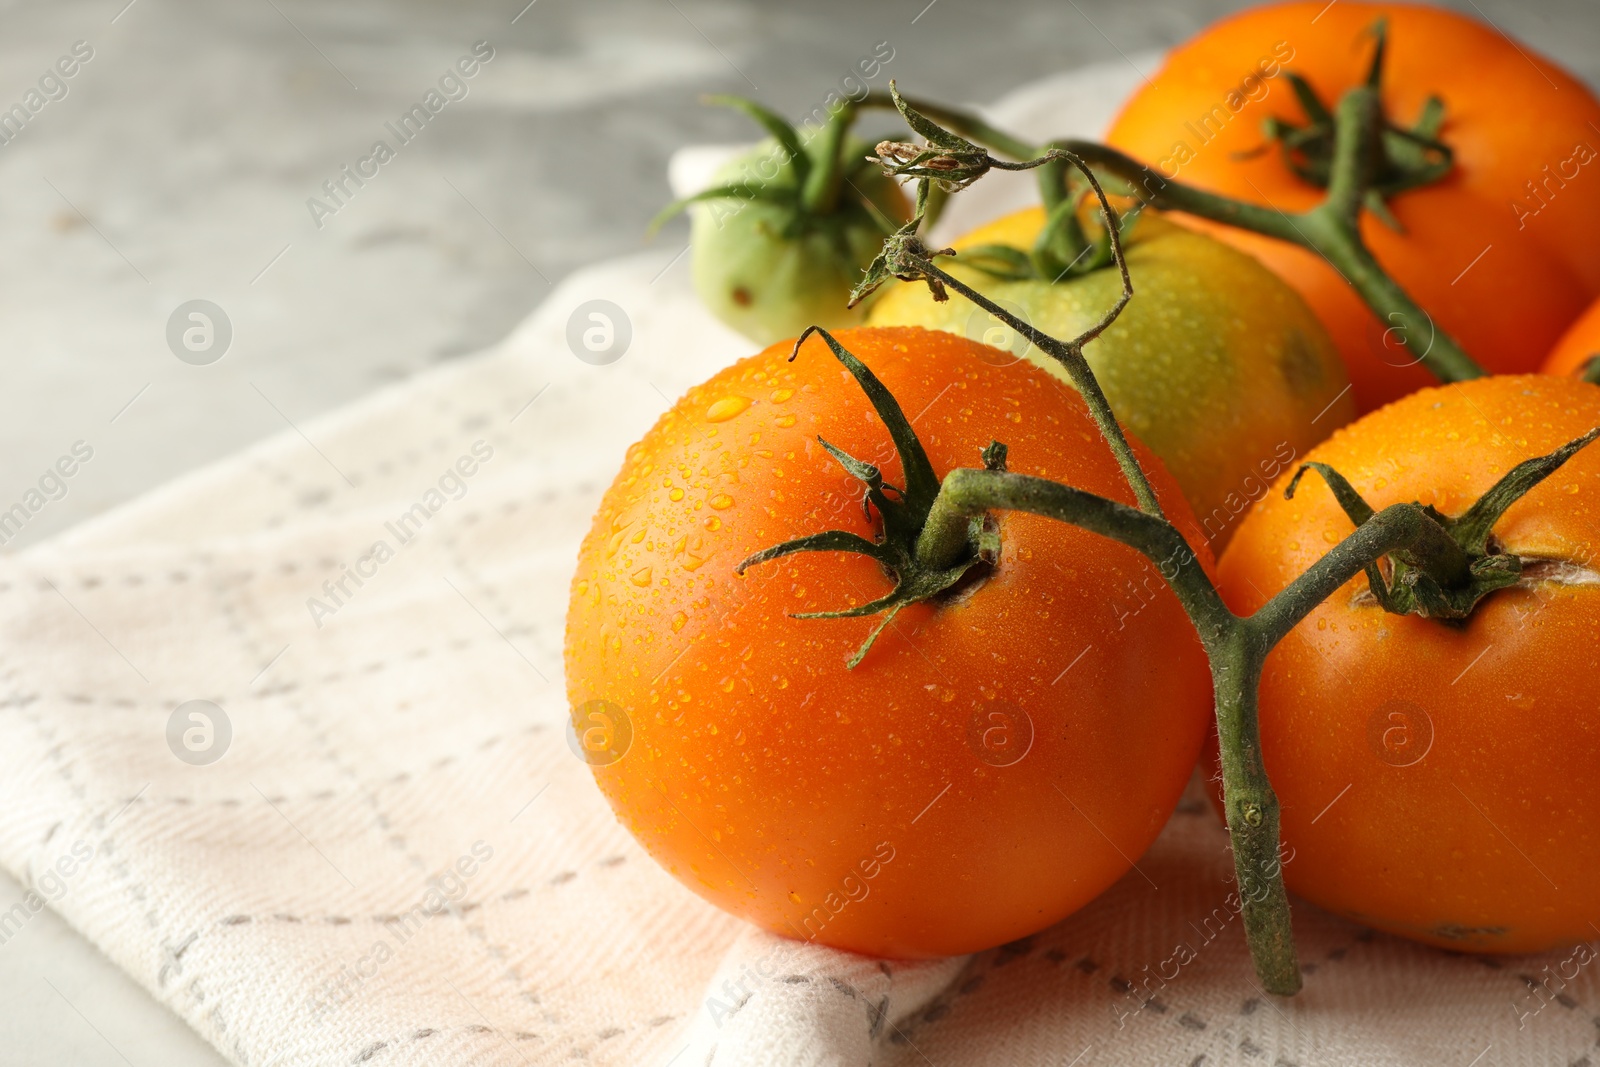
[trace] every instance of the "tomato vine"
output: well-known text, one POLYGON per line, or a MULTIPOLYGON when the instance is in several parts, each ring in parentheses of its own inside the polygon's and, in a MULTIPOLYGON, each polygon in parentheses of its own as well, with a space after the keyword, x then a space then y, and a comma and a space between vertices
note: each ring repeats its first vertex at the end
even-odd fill
MULTIPOLYGON (((1399 129, 1386 118, 1380 98, 1385 32, 1381 23, 1372 29, 1376 44, 1367 80, 1347 91, 1331 112, 1305 88, 1296 89, 1312 120, 1304 131, 1276 129, 1292 168, 1313 170, 1326 190, 1322 201, 1304 212, 1291 213, 1226 197, 1171 179, 1113 147, 1078 138, 1035 145, 1009 134, 968 113, 916 100, 908 103, 909 111, 1015 159, 1036 159, 1062 151, 1116 178, 1125 193, 1158 210, 1179 211, 1303 247, 1328 261, 1423 366, 1445 383, 1484 376, 1484 370, 1379 264, 1360 233, 1359 218, 1365 208, 1388 218, 1382 197, 1441 179, 1451 168, 1450 148, 1435 138, 1439 108, 1431 108, 1414 130, 1399 129), (1311 162, 1297 165, 1292 160, 1309 153, 1311 162)), ((1072 241, 1075 218, 1069 210, 1052 214, 1052 224, 1040 237, 1040 247, 1072 241)), ((1042 170, 1040 187, 1047 209, 1061 201, 1060 182, 1055 171, 1042 170)), ((859 107, 898 108, 904 102, 891 82, 890 93, 868 93, 859 107)), ((915 169, 902 164, 889 173, 916 176, 915 169)))
MULTIPOLYGON (((1279 806, 1262 759, 1257 710, 1258 689, 1267 654, 1309 613, 1348 581, 1364 573, 1384 610, 1442 619, 1459 618, 1518 570, 1518 559, 1497 554, 1487 533, 1503 510, 1600 434, 1600 427, 1553 453, 1519 464, 1462 516, 1453 520, 1419 503, 1394 504, 1374 513, 1332 468, 1314 467, 1332 485, 1357 529, 1255 613, 1239 617, 1227 605, 1179 531, 1162 513, 1152 488, 1083 354, 1083 347, 1113 323, 1134 294, 1120 248, 1119 219, 1089 163, 1107 163, 1109 150, 1081 154, 1068 142, 1021 161, 1002 162, 908 103, 891 83, 891 99, 926 145, 883 142, 877 156, 889 174, 918 180, 917 212, 889 238, 852 297, 857 301, 892 277, 926 283, 938 300, 951 288, 1016 330, 1068 371, 1139 503, 1136 508, 1047 479, 1005 471, 1004 446, 997 441, 985 453, 985 468, 956 468, 936 481, 915 433, 887 389, 826 330, 812 326, 795 345, 817 332, 866 392, 895 443, 908 485, 891 499, 877 470, 831 449, 837 459, 865 482, 883 523, 881 541, 829 530, 772 546, 740 566, 800 551, 846 551, 871 555, 895 575, 892 594, 855 610, 819 616, 887 614, 948 589, 974 564, 998 558, 990 512, 1022 511, 1069 523, 1132 547, 1153 561, 1190 618, 1209 658, 1220 745, 1224 801, 1245 930, 1256 972, 1268 992, 1289 996, 1302 986, 1279 857, 1279 806), (1122 271, 1123 294, 1098 322, 1072 340, 1052 338, 939 267, 935 261, 954 252, 929 249, 918 236, 934 185, 965 187, 993 169, 1018 170, 1065 164, 1080 172, 1097 199, 1111 255, 1122 271)), ((1376 97, 1366 85, 1350 91, 1337 110, 1338 146, 1324 206, 1300 218, 1334 236, 1346 253, 1361 246, 1353 222, 1370 190, 1371 147, 1380 129, 1376 97)), ((1441 376, 1469 377, 1477 365, 1435 345, 1423 358, 1441 376)), ((1185 211, 1204 203, 1224 215, 1216 198, 1189 189, 1185 211)), ((1372 287, 1396 305, 1407 299, 1390 283, 1372 287)), ((1261 223, 1267 213, 1233 204, 1229 212, 1261 223)), ((870 650, 871 639, 850 662, 854 666, 870 650)))

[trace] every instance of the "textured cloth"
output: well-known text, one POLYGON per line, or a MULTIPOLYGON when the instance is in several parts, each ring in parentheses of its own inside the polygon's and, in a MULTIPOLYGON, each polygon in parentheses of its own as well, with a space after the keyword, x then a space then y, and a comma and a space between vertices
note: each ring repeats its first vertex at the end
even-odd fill
MULTIPOLYGON (((566 739, 560 653, 567 584, 577 544, 624 451, 678 393, 752 347, 705 317, 670 249, 576 274, 495 351, 443 367, 193 475, 5 563, 0 574, 0 862, 34 891, 0 916, 0 943, 47 903, 238 1064, 719 1064, 758 1067, 1011 1064, 1518 1065, 1587 1063, 1596 1042, 1596 985, 1589 952, 1503 961, 1453 956, 1366 931, 1301 904, 1295 909, 1307 989, 1290 1002, 1266 998, 1255 985, 1230 900, 1224 834, 1193 790, 1138 869, 1081 912, 1032 938, 962 960, 903 965, 772 939, 711 908, 656 867, 616 823, 566 739), (605 367, 580 362, 568 347, 568 317, 592 298, 625 308, 633 334, 626 356, 605 367)), ((993 112, 1025 134, 1094 132, 1137 75, 1121 66, 1036 86, 993 112)), ((983 182, 960 208, 968 219, 1027 195, 1026 184, 983 182)))

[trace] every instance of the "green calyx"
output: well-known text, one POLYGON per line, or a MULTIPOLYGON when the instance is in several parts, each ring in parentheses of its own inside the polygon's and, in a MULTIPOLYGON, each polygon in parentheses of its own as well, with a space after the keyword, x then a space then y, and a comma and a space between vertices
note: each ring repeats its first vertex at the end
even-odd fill
MULTIPOLYGON (((1115 258, 1108 228, 1102 224, 1086 224, 1081 212, 1086 201, 1092 201, 1094 194, 1085 174, 1066 158, 1051 158, 1037 169, 1037 180, 1042 203, 1047 213, 1045 223, 1026 257, 1033 278, 1050 282, 1081 276, 1112 266, 1115 258)), ((1125 245, 1141 208, 1115 215, 1118 235, 1125 245)), ((1064 149, 1064 143, 1052 142, 1044 147, 1047 153, 1064 149)))
POLYGON ((941 280, 915 264, 917 260, 929 260, 935 256, 955 256, 955 249, 929 250, 918 233, 930 210, 933 182, 923 179, 918 184, 918 194, 915 211, 909 221, 885 239, 882 249, 866 268, 861 279, 850 293, 849 306, 854 308, 893 277, 908 281, 923 281, 927 283, 935 300, 942 302, 950 299, 941 280))
MULTIPOLYGON (((1461 516, 1447 517, 1429 505, 1421 509, 1437 528, 1437 533, 1406 549, 1388 553, 1388 578, 1377 560, 1364 567, 1372 597, 1385 611, 1444 621, 1467 619, 1479 601, 1496 590, 1519 584, 1523 579, 1524 559, 1502 552, 1491 531, 1508 508, 1600 435, 1598 428, 1548 454, 1518 463, 1461 516)), ((1314 470, 1324 478, 1344 512, 1358 527, 1373 517, 1375 511, 1336 469, 1316 461, 1301 466, 1284 492, 1291 500, 1306 470, 1314 470)))
POLYGON ((692 204, 725 199, 768 204, 790 210, 790 237, 808 225, 835 216, 865 214, 886 235, 895 224, 863 189, 864 179, 876 176, 875 157, 862 157, 848 134, 858 112, 854 103, 845 102, 820 129, 808 130, 808 137, 781 116, 754 101, 733 95, 712 95, 704 98, 705 103, 730 107, 749 115, 767 130, 772 142, 755 153, 762 165, 747 180, 720 184, 669 204, 650 222, 651 233, 692 204))
POLYGON ((891 178, 916 179, 918 187, 916 206, 910 219, 887 237, 879 254, 872 260, 850 295, 849 307, 855 307, 893 277, 903 280, 927 282, 935 301, 949 300, 941 280, 916 265, 915 261, 955 255, 954 249, 930 250, 918 235, 924 223, 931 223, 946 196, 965 187, 993 169, 1022 170, 1039 163, 1010 163, 993 158, 985 149, 933 122, 907 103, 891 79, 889 96, 908 126, 927 141, 924 145, 886 140, 879 143, 866 162, 891 178))
POLYGON ((869 163, 882 167, 889 176, 933 182, 946 192, 953 193, 966 187, 993 169, 1018 169, 1015 164, 1008 164, 991 156, 986 149, 930 120, 908 104, 899 92, 895 81, 890 81, 890 97, 910 129, 927 140, 925 145, 887 140, 879 143, 869 163))
MULTIPOLYGON (((961 251, 961 261, 1001 281, 1039 281, 1058 283, 1115 266, 1109 233, 1103 225, 1086 226, 1079 213, 1083 199, 1093 195, 1086 187, 1071 199, 1062 199, 1048 209, 1046 221, 1031 249, 1025 250, 1002 244, 971 245, 961 251)), ((1129 242, 1140 208, 1117 215, 1118 234, 1125 245, 1129 242)))
POLYGON ((908 103, 891 80, 890 98, 909 127, 928 142, 922 145, 890 141, 880 142, 872 159, 888 176, 918 180, 917 207, 908 223, 889 236, 851 295, 852 308, 891 278, 927 283, 935 301, 948 300, 943 278, 920 265, 938 256, 955 256, 953 249, 931 250, 920 240, 919 231, 937 207, 939 197, 966 187, 991 170, 1037 170, 1042 199, 1049 215, 1031 251, 998 244, 971 247, 962 252, 962 260, 995 277, 1007 280, 1041 279, 1053 282, 1118 264, 1118 249, 1110 230, 1115 225, 1117 238, 1126 238, 1139 210, 1118 216, 1104 199, 1102 190, 1084 163, 1058 144, 1043 145, 1038 156, 1016 161, 998 160, 982 147, 933 121, 908 103), (1092 234, 1080 217, 1079 208, 1090 195, 1099 199, 1103 218, 1092 234))
POLYGON ((833 108, 822 125, 797 128, 759 104, 736 97, 712 97, 709 102, 730 106, 756 119, 771 136, 719 168, 708 190, 670 205, 655 219, 654 227, 692 204, 689 263, 695 289, 705 307, 722 322, 762 345, 791 338, 813 322, 835 328, 859 323, 866 311, 846 309, 850 291, 889 235, 907 218, 909 206, 901 188, 867 161, 868 145, 849 134, 859 106, 847 100, 833 108))
MULTIPOLYGON (((914 104, 901 95, 892 80, 888 94, 870 93, 860 102, 862 107, 893 107, 926 145, 887 141, 877 145, 877 160, 891 176, 916 179, 929 183, 935 198, 965 188, 990 170, 1037 170, 1041 200, 1047 212, 1047 222, 1033 248, 1026 251, 998 245, 964 251, 964 258, 982 257, 981 269, 1006 281, 1033 278, 1056 280, 1067 274, 1085 274, 1114 263, 1110 237, 1103 228, 1093 234, 1086 231, 1078 210, 1085 198, 1095 193, 1066 142, 1056 141, 1037 146, 999 130, 975 116, 922 100, 914 104), (995 159, 990 150, 1009 156, 1010 160, 995 159)), ((1119 235, 1126 236, 1138 209, 1123 216, 1119 235)))
MULTIPOLYGON (((1401 228, 1386 207, 1387 199, 1405 191, 1434 183, 1448 174, 1454 166, 1452 149, 1438 138, 1445 116, 1444 102, 1436 96, 1429 98, 1413 126, 1402 127, 1385 118, 1380 125, 1363 204, 1393 229, 1401 228)), ((1304 78, 1292 72, 1284 72, 1306 118, 1302 125, 1270 117, 1263 124, 1264 137, 1278 146, 1285 164, 1301 179, 1320 188, 1328 188, 1335 168, 1336 116, 1304 78)), ((1363 89, 1376 93, 1381 89, 1382 71, 1387 42, 1387 20, 1380 18, 1371 29, 1376 46, 1363 89)))
MULTIPOLYGON (((819 437, 819 443, 847 472, 865 485, 861 507, 870 522, 875 510, 881 530, 876 541, 845 530, 822 531, 775 545, 744 559, 735 570, 741 576, 749 567, 800 552, 844 552, 864 555, 878 562, 894 581, 894 588, 883 597, 848 609, 798 614, 795 619, 833 619, 883 615, 882 619, 846 663, 852 669, 864 659, 881 633, 904 606, 932 599, 951 590, 978 567, 991 566, 999 559, 999 533, 994 522, 981 517, 970 520, 968 534, 968 551, 948 566, 929 565, 917 554, 917 545, 941 485, 923 448, 898 402, 876 376, 825 329, 811 326, 797 339, 791 359, 798 355, 801 345, 813 332, 821 336, 835 356, 860 385, 889 432, 901 462, 905 484, 903 488, 885 482, 878 467, 857 459, 819 437)), ((1006 447, 994 441, 981 455, 987 469, 1004 470, 1006 447)))

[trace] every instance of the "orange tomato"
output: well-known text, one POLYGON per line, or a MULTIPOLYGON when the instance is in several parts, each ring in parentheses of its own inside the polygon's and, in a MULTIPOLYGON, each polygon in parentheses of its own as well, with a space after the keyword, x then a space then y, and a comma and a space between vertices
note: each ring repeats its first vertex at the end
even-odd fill
MULTIPOLYGON (((1288 888, 1317 904, 1371 926, 1451 949, 1520 954, 1591 938, 1600 898, 1600 645, 1600 448, 1580 452, 1508 510, 1492 531, 1502 549, 1526 560, 1522 584, 1489 594, 1462 625, 1386 613, 1369 598, 1365 576, 1354 579, 1311 613, 1268 657, 1260 692, 1261 752, 1282 805, 1282 834, 1294 857, 1283 867, 1288 888)), ((1305 458, 1333 465, 1375 508, 1414 500, 1458 516, 1517 462, 1550 452, 1600 424, 1600 387, 1544 376, 1507 376, 1423 390, 1343 428, 1305 458)), ((1235 612, 1253 612, 1353 530, 1325 484, 1309 473, 1292 501, 1279 490, 1260 500, 1219 564, 1221 590, 1235 612)))
POLYGON ((1600 354, 1600 301, 1596 301, 1563 334, 1550 353, 1542 369, 1544 373, 1566 377, 1581 374, 1592 358, 1600 354))
MULTIPOLYGON (((1431 6, 1314 1, 1260 7, 1221 21, 1170 54, 1161 72, 1129 100, 1107 134, 1109 142, 1175 179, 1234 198, 1295 213, 1313 206, 1323 193, 1287 168, 1275 149, 1240 159, 1263 145, 1262 123, 1268 116, 1300 123, 1305 118, 1282 71, 1303 75, 1328 106, 1364 78, 1372 50, 1368 31, 1381 16, 1389 21, 1382 99, 1390 120, 1409 127, 1432 94, 1441 97, 1446 108, 1441 138, 1454 149, 1455 168, 1444 180, 1392 197, 1388 205, 1404 230, 1398 233, 1367 212, 1363 217, 1362 236, 1393 278, 1479 362, 1494 373, 1532 371, 1564 328, 1600 290, 1600 104, 1574 77, 1473 19, 1431 6)), ((1252 253, 1297 288, 1329 329, 1348 365, 1359 408, 1369 410, 1433 381, 1331 267, 1304 249, 1202 220, 1185 220, 1252 253)))
MULTIPOLYGON (((1166 822, 1196 761, 1211 707, 1208 667, 1192 626, 1154 568, 1133 550, 1066 525, 1017 512, 999 515, 1000 557, 988 576, 943 598, 903 609, 855 670, 844 664, 880 618, 794 619, 795 612, 841 609, 887 594, 891 584, 877 564, 862 556, 809 552, 735 572, 741 560, 778 542, 833 527, 873 538, 857 483, 818 445, 818 437, 882 468, 886 481, 902 485, 899 462, 865 395, 817 337, 791 363, 786 343, 739 362, 686 394, 629 453, 584 542, 572 587, 565 645, 568 694, 596 779, 623 824, 668 871, 705 899, 777 933, 892 958, 944 956, 1003 943, 1058 921, 1124 875, 1166 822)), ((956 465, 978 466, 980 449, 996 438, 1010 445, 1010 466, 1134 503, 1132 495, 1076 392, 1039 369, 959 336, 913 328, 859 328, 837 335, 896 395, 941 475, 956 465)), ((1169 474, 1143 446, 1136 447, 1166 507, 1209 567, 1203 538, 1169 474)))

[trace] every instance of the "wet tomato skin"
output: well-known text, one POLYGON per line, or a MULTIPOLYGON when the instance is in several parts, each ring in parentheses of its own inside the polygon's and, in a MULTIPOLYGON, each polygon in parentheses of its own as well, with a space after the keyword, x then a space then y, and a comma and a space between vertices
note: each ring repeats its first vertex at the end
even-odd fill
MULTIPOLYGON (((900 464, 864 394, 817 338, 790 364, 785 343, 742 361, 688 392, 631 451, 583 543, 569 610, 565 664, 573 707, 601 699, 626 712, 633 734, 627 754, 592 771, 620 820, 666 870, 704 898, 773 931, 865 953, 907 958, 961 953, 1005 942, 1056 922, 1124 875, 1167 820, 1197 757, 1211 707, 1207 665, 1191 626, 1153 567, 1131 550, 1059 523, 1018 513, 1000 516, 1001 558, 987 578, 948 601, 904 609, 856 670, 844 665, 879 619, 794 620, 793 612, 841 609, 886 594, 890 581, 870 559, 842 554, 800 554, 734 574, 740 560, 781 540, 832 527, 875 536, 860 507, 860 489, 816 443, 818 433, 900 482, 900 464)), ((912 328, 860 328, 837 335, 897 396, 941 475, 955 465, 978 466, 980 448, 997 438, 1010 446, 1010 467, 1134 502, 1079 398, 1050 375, 958 336, 912 328)), ((1211 566, 1193 517, 1158 460, 1138 446, 1165 506, 1211 566)))
MULTIPOLYGON (((1600 549, 1600 450, 1582 451, 1510 509, 1493 530, 1503 549, 1557 570, 1551 578, 1490 594, 1462 626, 1386 613, 1365 597, 1366 579, 1358 576, 1316 609, 1269 655, 1259 697, 1263 756, 1282 805, 1282 833, 1295 858, 1283 868, 1289 889, 1315 903, 1368 925, 1446 948, 1497 953, 1531 952, 1590 938, 1600 900, 1600 718, 1600 586, 1593 568, 1600 549)), ((1457 516, 1517 462, 1549 452, 1600 424, 1600 388, 1573 380, 1521 375, 1481 379, 1413 394, 1344 428, 1306 457, 1337 467, 1375 508, 1415 500, 1457 516)), ((1222 592, 1235 612, 1252 612, 1353 529, 1323 483, 1309 473, 1292 502, 1282 497, 1283 483, 1254 507, 1219 565, 1222 592)))

